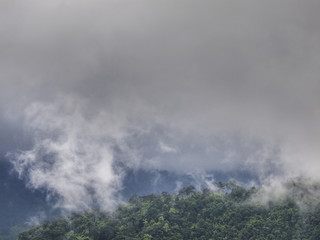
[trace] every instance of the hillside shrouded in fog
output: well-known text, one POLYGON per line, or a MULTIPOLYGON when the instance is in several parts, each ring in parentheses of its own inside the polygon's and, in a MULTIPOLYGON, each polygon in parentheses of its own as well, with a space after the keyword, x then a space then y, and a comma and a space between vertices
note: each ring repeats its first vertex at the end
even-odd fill
POLYGON ((48 1, 28 0, 1 0, 0 5, 0 112, 0 129, 1 203, 0 225, 8 227, 23 222, 34 223, 60 211, 65 212, 96 207, 110 211, 133 194, 146 194, 165 191, 173 192, 190 183, 198 188, 214 188, 214 182, 235 179, 245 187, 262 186, 261 201, 288 194, 285 182, 294 178, 303 178, 319 182, 320 158, 320 29, 320 2, 315 0, 249 1, 201 1, 91 0, 48 1))

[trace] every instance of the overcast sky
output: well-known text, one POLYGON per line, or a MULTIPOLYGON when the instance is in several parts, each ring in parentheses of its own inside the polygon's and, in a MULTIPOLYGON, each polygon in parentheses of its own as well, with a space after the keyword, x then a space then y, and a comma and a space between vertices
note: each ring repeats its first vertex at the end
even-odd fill
POLYGON ((165 170, 181 173, 246 170, 255 173, 263 180, 271 177, 287 178, 297 176, 319 178, 320 164, 320 14, 320 4, 319 0, 217 1, 162 0, 156 1, 134 0, 69 0, 51 1, 29 0, 1 0, 0 5, 0 111, 0 125, 1 151, 30 188, 45 188, 54 196, 61 196, 60 205, 66 208, 85 207, 95 201, 105 205, 112 205, 116 200, 114 195, 122 186, 122 180, 125 174, 120 165, 134 169, 165 170))

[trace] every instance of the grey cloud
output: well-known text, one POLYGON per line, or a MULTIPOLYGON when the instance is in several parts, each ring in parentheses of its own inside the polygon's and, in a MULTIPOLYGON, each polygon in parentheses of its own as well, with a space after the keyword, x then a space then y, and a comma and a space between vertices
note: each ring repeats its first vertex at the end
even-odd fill
MULTIPOLYGON (((58 190, 38 174, 51 174, 42 165, 40 150, 56 154, 54 166, 71 164, 67 157, 62 157, 66 150, 81 162, 85 160, 78 150, 57 148, 71 136, 83 136, 71 138, 76 147, 87 146, 92 149, 86 153, 92 163, 106 162, 110 179, 105 184, 111 188, 109 200, 118 187, 112 185, 112 178, 122 181, 111 168, 118 161, 132 168, 162 169, 188 173, 194 169, 204 171, 208 169, 231 170, 241 168, 255 172, 263 178, 281 173, 288 177, 302 175, 317 177, 319 169, 320 119, 319 43, 320 39, 318 1, 189 1, 53 1, 1 1, 0 28, 3 36, 0 42, 0 86, 3 90, 0 99, 4 130, 9 120, 11 125, 24 126, 33 138, 34 148, 16 155, 16 168, 28 172, 32 187, 50 187, 64 197, 64 190, 58 190), (109 160, 105 160, 102 151, 106 146, 109 160), (119 152, 113 152, 116 144, 119 152), (53 150, 53 144, 59 144, 53 150)), ((53 176, 65 183, 66 176, 53 176)), ((80 181, 91 182, 92 178, 88 176, 80 181)))

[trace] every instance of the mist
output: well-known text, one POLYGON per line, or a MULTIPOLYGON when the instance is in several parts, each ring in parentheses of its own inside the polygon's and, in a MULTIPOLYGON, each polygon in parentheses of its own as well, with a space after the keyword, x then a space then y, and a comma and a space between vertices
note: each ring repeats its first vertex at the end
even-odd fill
POLYGON ((319 1, 214 1, 111 1, 73 1, 4 0, 0 4, 1 53, 0 58, 0 110, 1 150, 12 164, 14 169, 30 189, 45 189, 49 201, 53 201, 56 206, 71 210, 98 205, 105 209, 110 209, 123 200, 118 193, 126 187, 123 183, 127 170, 164 171, 192 176, 210 186, 206 176, 215 177, 213 172, 245 171, 251 180, 261 183, 270 181, 283 182, 296 176, 319 180, 320 157, 320 95, 319 66, 320 60, 319 1))

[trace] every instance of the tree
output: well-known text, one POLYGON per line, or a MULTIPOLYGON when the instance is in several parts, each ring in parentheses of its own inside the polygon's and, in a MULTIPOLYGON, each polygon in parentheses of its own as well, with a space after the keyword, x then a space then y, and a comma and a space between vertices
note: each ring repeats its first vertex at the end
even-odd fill
POLYGON ((195 192, 195 187, 193 185, 189 185, 191 186, 185 187, 180 190, 178 195, 181 196, 187 196, 191 194, 194 194, 195 192))

